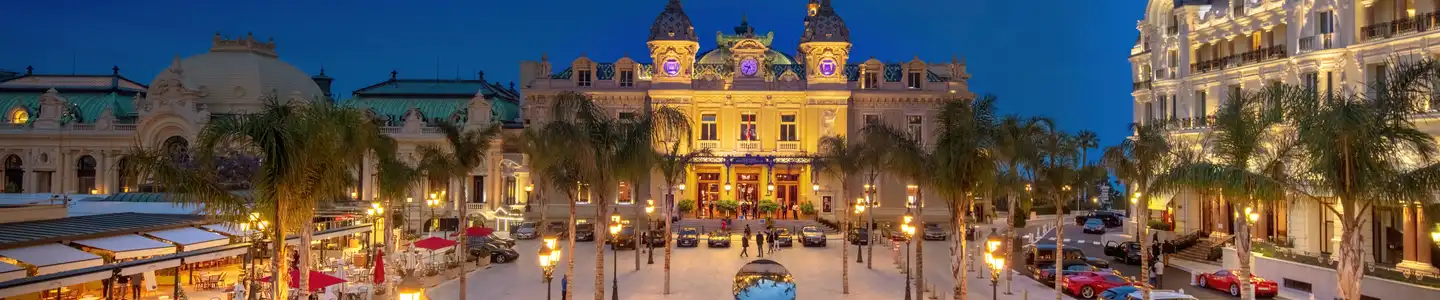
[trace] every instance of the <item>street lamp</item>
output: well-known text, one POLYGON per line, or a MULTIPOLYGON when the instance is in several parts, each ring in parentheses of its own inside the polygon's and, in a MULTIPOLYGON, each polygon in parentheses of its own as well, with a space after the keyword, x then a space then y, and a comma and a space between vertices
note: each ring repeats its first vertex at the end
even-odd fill
POLYGON ((992 254, 994 247, 990 247, 985 254, 986 263, 990 268, 991 277, 990 280, 992 288, 992 299, 998 299, 998 281, 1000 272, 1004 269, 1006 259, 1001 256, 996 256, 992 254))
POLYGON ((908 208, 902 218, 901 230, 905 235, 906 239, 905 258, 905 299, 908 300, 912 299, 912 294, 910 266, 910 246, 913 241, 913 236, 916 228, 911 223, 914 217, 908 208))
MULTIPOLYGON (((865 206, 874 207, 874 202, 878 200, 874 196, 877 186, 871 183, 867 183, 864 185, 865 191, 865 206)), ((874 244, 867 241, 866 248, 870 251, 866 254, 870 260, 866 267, 873 269, 873 264, 874 260, 873 255, 874 244)), ((866 229, 867 231, 875 228, 874 221, 874 211, 872 210, 866 214, 866 229)))
POLYGON ((1259 215, 1258 210, 1252 211, 1252 207, 1246 207, 1245 209, 1245 213, 1247 217, 1250 224, 1253 224, 1257 222, 1259 218, 1259 215))
POLYGON ((612 300, 618 300, 618 242, 617 235, 621 229, 621 217, 618 213, 618 207, 612 213, 611 218, 612 224, 609 228, 611 241, 612 257, 612 268, 615 270, 612 273, 612 300))
MULTIPOLYGON (((854 207, 854 211, 857 219, 856 223, 859 223, 859 216, 865 211, 864 198, 857 198, 854 207)), ((857 251, 856 256, 857 258, 856 263, 863 263, 863 255, 861 255, 863 250, 860 245, 859 240, 863 236, 860 236, 861 230, 857 229, 855 234, 856 234, 857 243, 856 244, 857 251)), ((862 238, 868 238, 868 227, 866 230, 867 236, 862 238)), ((870 241, 864 241, 868 244, 870 241)))
POLYGON ((816 184, 812 184, 812 191, 817 192, 819 191, 820 187, 820 185, 816 184))
MULTIPOLYGON (((649 239, 655 237, 649 237, 650 232, 646 233, 647 238, 644 242, 646 243, 648 248, 649 248, 648 253, 647 264, 654 264, 653 253, 654 255, 654 246, 649 239)), ((653 203, 653 199, 649 199, 645 208, 645 211, 650 224, 654 224, 653 219, 653 213, 655 210, 653 203)), ((650 225, 647 225, 647 231, 648 229, 650 225)), ((667 239, 668 243, 668 237, 664 237, 667 239)))
MULTIPOLYGON (((434 228, 438 228, 438 217, 435 212, 435 208, 440 205, 440 200, 433 197, 436 194, 431 193, 432 198, 426 200, 426 204, 430 209, 430 213, 431 219, 434 223, 434 228)), ((434 229, 426 229, 432 231, 434 229)), ((427 228, 431 228, 428 225, 427 228)))
POLYGON ((412 276, 407 276, 397 285, 398 300, 424 300, 423 287, 417 279, 412 276))
POLYGON ((544 239, 545 244, 540 249, 538 255, 538 262, 542 272, 543 280, 547 287, 547 300, 551 298, 551 284, 553 277, 553 273, 560 256, 561 250, 555 247, 556 238, 552 236, 544 239))

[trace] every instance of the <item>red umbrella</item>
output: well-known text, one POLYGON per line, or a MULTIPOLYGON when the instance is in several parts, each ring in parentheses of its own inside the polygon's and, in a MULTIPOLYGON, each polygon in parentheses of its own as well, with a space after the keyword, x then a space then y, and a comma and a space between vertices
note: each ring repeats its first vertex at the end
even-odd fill
POLYGON ((380 284, 384 283, 384 267, 383 258, 384 254, 383 250, 377 250, 377 255, 376 253, 373 271, 373 282, 376 284, 380 284))
POLYGON ((418 248, 421 248, 430 250, 434 250, 452 246, 456 244, 456 242, 446 239, 435 237, 428 238, 413 242, 413 245, 418 248))
MULTIPOLYGON (((309 271, 309 288, 311 292, 333 285, 345 282, 347 281, 318 271, 309 271)), ((289 278, 289 286, 292 288, 298 288, 299 285, 298 280, 297 271, 292 268, 289 278)), ((270 282, 272 277, 268 276, 260 279, 261 282, 270 282)))
POLYGON ((467 236, 488 236, 494 233, 494 228, 482 227, 470 227, 466 229, 467 236))

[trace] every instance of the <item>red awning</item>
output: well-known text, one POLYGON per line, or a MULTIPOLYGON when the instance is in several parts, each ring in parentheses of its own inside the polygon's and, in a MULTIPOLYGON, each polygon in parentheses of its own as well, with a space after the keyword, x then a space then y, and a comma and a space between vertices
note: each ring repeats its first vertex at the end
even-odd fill
POLYGON ((452 246, 457 243, 454 241, 437 237, 428 238, 416 241, 412 244, 416 247, 430 250, 434 250, 452 246))
POLYGON ((479 236, 488 236, 494 233, 494 229, 486 227, 470 227, 466 229, 467 235, 472 237, 479 236))

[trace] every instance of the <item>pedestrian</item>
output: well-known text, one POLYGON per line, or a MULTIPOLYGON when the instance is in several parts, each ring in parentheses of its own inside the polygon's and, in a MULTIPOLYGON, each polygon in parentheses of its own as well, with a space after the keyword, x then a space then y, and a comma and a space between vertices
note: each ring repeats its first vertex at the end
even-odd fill
MULTIPOLYGON (((742 253, 739 257, 749 257, 748 252, 749 240, 749 236, 747 235, 742 235, 741 241, 742 249, 742 253)), ((747 231, 748 233, 748 228, 747 231)))
POLYGON ((132 299, 140 300, 141 290, 141 286, 143 281, 143 277, 142 273, 132 274, 130 280, 132 292, 132 299))
POLYGON ((745 226, 744 233, 747 237, 748 236, 752 233, 751 230, 750 226, 748 224, 745 226))
POLYGON ((565 300, 566 299, 566 295, 568 291, 568 275, 562 277, 561 284, 562 290, 561 294, 562 296, 561 300, 565 300))
POLYGON ((779 251, 780 248, 778 242, 777 243, 779 234, 778 233, 775 229, 771 229, 770 234, 770 238, 772 246, 772 254, 775 252, 779 251))
POLYGON ((764 257, 766 243, 764 231, 759 231, 761 232, 757 232, 755 236, 757 244, 758 256, 756 257, 764 257))
POLYGON ((798 220, 799 219, 798 214, 800 210, 798 205, 793 205, 792 203, 791 210, 793 218, 794 219, 798 220))
POLYGON ((1163 260, 1163 254, 1160 259, 1156 259, 1154 263, 1154 270, 1152 273, 1154 277, 1152 284, 1156 289, 1161 289, 1163 284, 1163 274, 1165 267, 1163 260))

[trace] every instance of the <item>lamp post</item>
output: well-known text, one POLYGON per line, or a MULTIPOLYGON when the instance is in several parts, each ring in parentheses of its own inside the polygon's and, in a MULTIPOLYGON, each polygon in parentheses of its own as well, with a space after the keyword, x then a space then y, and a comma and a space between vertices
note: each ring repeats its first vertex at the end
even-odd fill
POLYGON ((250 213, 249 220, 241 224, 242 232, 246 233, 247 237, 251 243, 250 247, 247 249, 248 267, 245 278, 247 281, 245 290, 250 292, 246 294, 247 299, 254 299, 255 295, 258 291, 255 288, 255 282, 258 278, 255 269, 256 249, 263 246, 259 242, 264 240, 265 227, 268 225, 268 221, 261 220, 259 213, 250 213))
POLYGON ((990 281, 992 288, 992 299, 998 299, 998 283, 1000 272, 1004 269, 1006 258, 1001 255, 996 255, 995 251, 999 249, 1002 243, 1001 238, 993 230, 987 238, 986 248, 984 254, 986 262, 990 270, 990 281))
POLYGON ((542 271, 542 278, 546 285, 546 290, 547 300, 551 298, 551 284, 553 277, 553 273, 562 251, 556 247, 556 238, 552 236, 544 237, 544 243, 540 248, 538 255, 538 264, 542 271))
MULTIPOLYGON (((868 183, 864 185, 865 191, 865 205, 869 207, 873 208, 875 200, 877 201, 873 195, 876 187, 874 184, 868 183)), ((873 261, 874 263, 873 254, 873 243, 867 242, 865 247, 869 250, 866 254, 867 258, 871 261, 867 263, 867 268, 873 269, 873 261)), ((867 231, 874 229, 874 214, 873 209, 871 209, 866 215, 867 219, 866 226, 867 231)))
POLYGON ((612 256, 612 268, 615 270, 612 273, 612 300, 618 300, 618 239, 616 238, 621 229, 621 217, 618 213, 618 207, 612 213, 611 218, 612 224, 609 228, 611 242, 612 256))
MULTIPOLYGON (((868 238, 868 228, 864 228, 867 236, 863 237, 859 234, 863 231, 857 229, 855 233, 857 242, 856 243, 857 252, 856 255, 856 263, 864 263, 862 252, 863 250, 859 242, 861 238, 868 238)), ((863 203, 863 198, 856 200, 854 207, 854 211, 857 219, 856 223, 859 223, 859 219, 861 214, 865 211, 865 206, 863 203)), ((869 241, 864 241, 868 244, 869 241)))
POLYGON ((433 192, 429 194, 429 197, 426 201, 427 206, 430 208, 430 219, 435 224, 433 229, 426 229, 432 231, 435 229, 438 229, 438 216, 435 212, 435 208, 441 204, 441 200, 439 199, 437 194, 433 192))
MULTIPOLYGON (((647 245, 648 249, 648 253, 647 264, 654 264, 654 244, 649 240, 656 237, 650 237, 650 232, 646 232, 647 239, 644 241, 647 245)), ((655 208, 653 204, 653 199, 647 201, 647 205, 645 208, 647 219, 650 224, 654 224, 653 215, 655 208)), ((666 241, 668 244, 668 237, 664 237, 667 239, 666 241)), ((648 224, 646 228, 649 228, 648 224)))
POLYGON ((911 281, 912 275, 910 271, 910 246, 913 241, 913 236, 916 228, 911 223, 913 216, 907 207, 906 213, 902 217, 901 231, 905 234, 906 239, 905 260, 905 300, 912 300, 912 292, 911 281))
POLYGON ((398 284, 397 288, 398 300, 424 300, 423 287, 417 279, 412 276, 407 276, 398 284))

